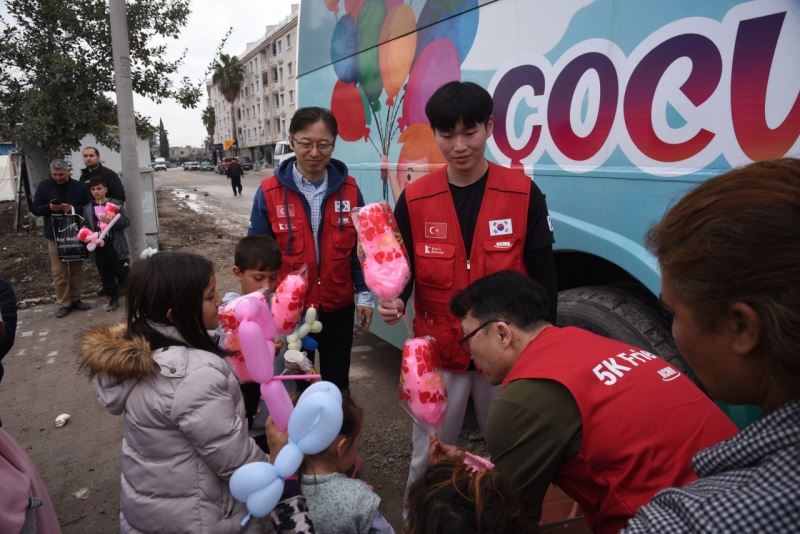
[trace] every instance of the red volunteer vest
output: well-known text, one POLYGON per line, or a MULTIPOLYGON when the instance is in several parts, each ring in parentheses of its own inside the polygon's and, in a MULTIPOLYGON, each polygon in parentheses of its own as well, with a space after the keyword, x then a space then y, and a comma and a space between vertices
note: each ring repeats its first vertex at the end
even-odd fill
POLYGON ((641 505, 647 502, 661 489, 673 486, 682 487, 697 478, 690 465, 693 453, 737 434, 737 428, 691 381, 663 360, 641 349, 573 327, 547 327, 522 352, 502 384, 521 379, 545 379, 557 381, 568 389, 576 401, 582 420, 581 448, 576 458, 559 469, 554 482, 581 506, 590 527, 595 533, 618 532, 641 505))
POLYGON ((356 233, 349 212, 356 207, 358 202, 358 188, 354 179, 348 175, 339 190, 331 194, 323 202, 320 229, 320 271, 317 273, 316 247, 312 228, 303 200, 299 194, 284 187, 275 175, 262 181, 261 188, 265 198, 269 222, 282 255, 282 264, 279 273, 279 283, 291 272, 307 265, 309 285, 305 300, 305 306, 313 305, 325 311, 333 311, 353 303, 354 291, 350 259, 356 244, 356 233))
POLYGON ((414 332, 416 336, 432 335, 440 346, 443 367, 448 370, 465 371, 469 365, 469 356, 458 346, 458 340, 463 336, 459 320, 449 312, 449 302, 453 296, 474 281, 488 274, 509 269, 525 273, 524 254, 530 191, 530 178, 521 172, 490 163, 487 181, 469 255, 465 250, 459 222, 452 199, 445 167, 407 185, 405 192, 414 246, 415 306, 414 332))

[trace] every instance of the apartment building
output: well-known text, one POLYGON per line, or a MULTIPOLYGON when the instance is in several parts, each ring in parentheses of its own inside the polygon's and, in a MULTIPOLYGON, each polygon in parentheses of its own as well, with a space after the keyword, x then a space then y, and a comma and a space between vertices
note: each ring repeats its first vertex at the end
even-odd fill
POLYGON ((209 81, 207 87, 209 102, 215 109, 216 125, 213 143, 222 145, 225 140, 233 139, 231 113, 235 112, 239 155, 249 156, 252 160, 271 163, 276 142, 288 140, 288 126, 296 108, 297 96, 296 76, 297 68, 298 4, 294 4, 290 15, 278 24, 267 27, 265 35, 261 39, 248 44, 240 59, 245 68, 242 89, 233 106, 224 99, 218 88, 209 81))

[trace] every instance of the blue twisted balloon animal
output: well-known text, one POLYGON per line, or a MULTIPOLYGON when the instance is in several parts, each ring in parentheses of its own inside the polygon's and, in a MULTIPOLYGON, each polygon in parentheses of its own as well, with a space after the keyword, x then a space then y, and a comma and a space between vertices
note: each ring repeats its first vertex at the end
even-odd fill
POLYGON ((278 503, 283 492, 285 479, 297 472, 305 454, 316 454, 326 449, 340 433, 343 418, 341 392, 332 382, 321 381, 311 385, 300 397, 291 415, 288 425, 288 443, 283 447, 274 460, 274 465, 266 462, 255 462, 243 465, 235 471, 230 480, 230 492, 236 500, 246 503, 248 513, 241 523, 244 527, 252 516, 259 518, 264 517, 272 511, 278 503))

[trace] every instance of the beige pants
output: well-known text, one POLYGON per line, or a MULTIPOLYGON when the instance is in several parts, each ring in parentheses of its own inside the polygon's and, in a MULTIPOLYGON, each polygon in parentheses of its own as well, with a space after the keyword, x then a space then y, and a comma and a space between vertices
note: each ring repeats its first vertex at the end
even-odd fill
POLYGON ((80 300, 83 283, 83 261, 64 262, 59 259, 55 242, 48 239, 48 251, 51 268, 51 272, 56 293, 56 302, 59 307, 69 307, 73 301, 80 300))

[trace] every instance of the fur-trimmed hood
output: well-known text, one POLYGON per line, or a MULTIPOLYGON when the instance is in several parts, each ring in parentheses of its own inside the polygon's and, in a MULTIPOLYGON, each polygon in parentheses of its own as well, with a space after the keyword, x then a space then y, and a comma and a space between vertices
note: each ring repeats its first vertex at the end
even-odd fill
POLYGON ((151 376, 159 370, 152 357, 152 352, 148 341, 141 337, 137 337, 131 340, 123 338, 127 327, 122 324, 100 326, 87 331, 82 335, 80 350, 80 360, 81 368, 87 370, 90 375, 106 374, 119 380, 136 379, 151 376))
POLYGON ((217 354, 188 346, 174 327, 150 322, 147 326, 175 343, 153 350, 144 339, 124 339, 125 325, 95 328, 83 335, 81 349, 81 365, 90 372, 97 399, 107 412, 123 416, 122 475, 120 494, 120 532, 210 532, 222 534, 238 534, 245 507, 231 497, 227 482, 235 470, 246 463, 266 460, 265 456, 248 434, 247 423, 240 389, 229 363, 217 354))
POLYGON ((118 415, 122 413, 130 393, 140 380, 156 374, 160 368, 154 360, 149 343, 142 336, 129 340, 124 338, 126 328, 125 324, 99 326, 86 332, 82 336, 80 351, 80 366, 89 372, 95 387, 96 396, 99 403, 111 414, 118 415))

